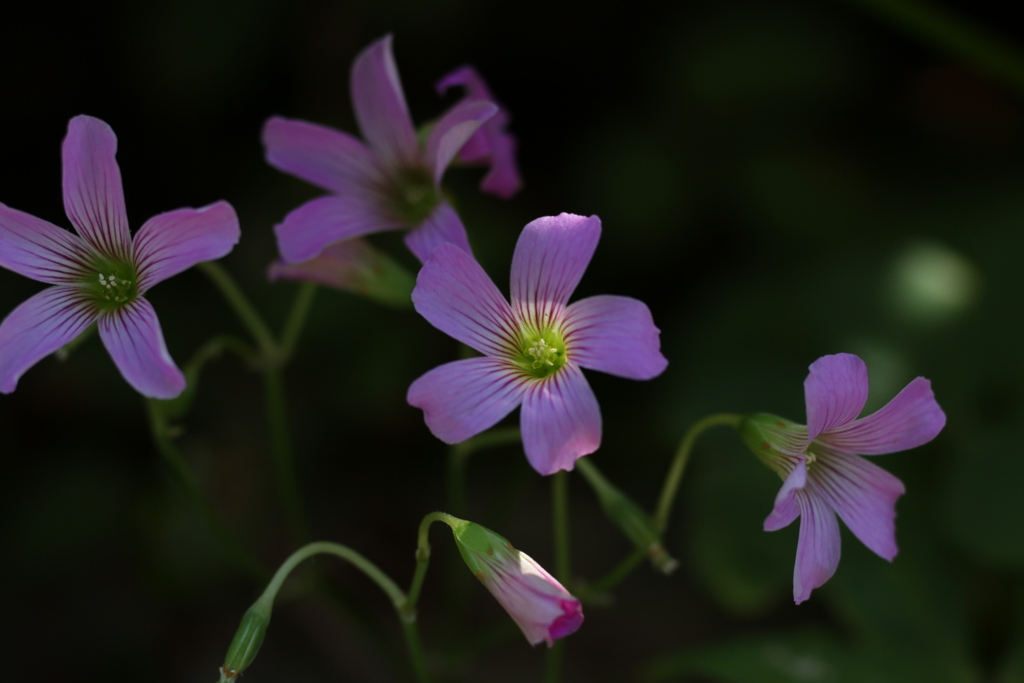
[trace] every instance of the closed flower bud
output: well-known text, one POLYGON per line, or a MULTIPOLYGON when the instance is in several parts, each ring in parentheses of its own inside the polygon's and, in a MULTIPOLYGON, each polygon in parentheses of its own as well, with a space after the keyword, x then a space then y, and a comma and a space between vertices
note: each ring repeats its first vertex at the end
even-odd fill
POLYGON ((272 600, 265 600, 261 598, 249 608, 243 617, 225 658, 225 662, 220 671, 221 677, 219 683, 233 680, 252 663, 264 639, 271 615, 272 600))

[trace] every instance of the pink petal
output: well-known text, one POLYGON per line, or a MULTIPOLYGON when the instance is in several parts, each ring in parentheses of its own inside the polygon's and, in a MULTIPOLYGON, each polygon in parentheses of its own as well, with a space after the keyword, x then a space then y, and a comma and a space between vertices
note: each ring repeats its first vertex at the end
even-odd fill
POLYGON ((157 316, 151 304, 145 299, 140 297, 114 311, 102 314, 97 321, 100 337, 125 380, 140 393, 151 398, 168 399, 177 397, 185 388, 185 378, 168 353, 157 316))
POLYGON ((391 36, 388 35, 370 45, 356 58, 351 71, 351 87, 353 106, 360 129, 373 150, 382 156, 390 167, 417 165, 419 148, 391 49, 391 36))
POLYGON ((797 494, 805 488, 807 480, 807 473, 805 459, 801 456, 799 463, 790 471, 776 497, 773 509, 762 525, 765 531, 776 531, 789 525, 799 516, 800 510, 797 500, 797 494))
MULTIPOLYGON (((494 135, 491 144, 490 169, 481 182, 480 189, 485 192, 503 199, 509 199, 521 189, 523 182, 519 171, 516 157, 518 144, 516 138, 507 132, 498 135, 494 135)), ((483 130, 476 134, 490 134, 489 120, 483 130)))
POLYGON ((61 284, 79 281, 92 271, 88 265, 91 249, 79 236, 26 213, 10 208, 0 203, 0 266, 35 280, 51 284, 61 284))
POLYGON ((343 194, 355 191, 369 191, 381 183, 381 173, 373 153, 359 140, 345 133, 304 121, 272 117, 265 123, 262 133, 262 138, 266 151, 267 162, 272 166, 332 192, 343 194))
POLYGON ((581 603, 531 557, 518 551, 513 551, 514 556, 504 563, 494 562, 489 565, 482 581, 519 627, 532 646, 545 641, 550 648, 555 640, 573 634, 583 622, 581 603))
POLYGON ((521 414, 521 430, 526 457, 537 472, 545 476, 561 470, 572 470, 576 459, 596 451, 601 442, 601 414, 596 398, 579 368, 570 362, 545 380, 531 382, 524 399, 521 414))
POLYGON ((796 499, 799 506, 801 519, 794 575, 794 598, 797 605, 809 598, 812 590, 822 585, 835 573, 840 557, 840 539, 838 523, 835 514, 825 501, 807 490, 796 493, 796 499))
POLYGON ((868 379, 866 365, 860 358, 851 354, 842 353, 821 357, 809 366, 810 372, 804 383, 808 425, 808 437, 811 442, 820 434, 843 426, 857 418, 867 400, 868 392, 868 379))
POLYGON ((563 213, 557 216, 539 218, 528 224, 521 233, 514 253, 511 270, 511 294, 512 306, 520 319, 527 320, 540 329, 547 327, 557 320, 580 280, 595 251, 601 229, 600 219, 596 216, 586 217, 563 213))
POLYGON ((929 380, 918 376, 884 407, 872 414, 822 436, 819 440, 837 449, 864 455, 878 455, 910 449, 931 441, 944 427, 947 418, 936 401, 929 380))
POLYGON ((472 254, 465 229, 455 210, 446 202, 442 202, 420 226, 407 233, 404 240, 409 249, 424 263, 428 260, 433 250, 442 243, 450 243, 458 247, 468 254, 472 254))
POLYGON ((155 284, 183 271, 200 262, 218 259, 230 252, 240 237, 238 218, 232 206, 224 200, 199 209, 185 208, 158 215, 152 218, 141 227, 136 235, 133 246, 138 278, 138 293, 142 294, 155 284))
POLYGON ((68 286, 54 286, 39 292, 14 309, 0 324, 0 391, 7 393, 13 392, 21 375, 40 360, 74 339, 96 319, 97 314, 80 288, 68 286))
POLYGON ((504 360, 484 357, 479 357, 451 362, 437 367, 418 378, 411 384, 407 394, 407 403, 423 410, 425 422, 430 430, 438 439, 450 444, 461 442, 488 429, 506 416, 520 404, 526 389, 526 383, 519 371, 504 360))
POLYGON ((439 245, 420 271, 412 296, 415 309, 434 326, 457 340, 486 355, 506 357, 513 353, 518 337, 510 306, 479 264, 463 250, 452 244, 439 245))
POLYGON ((62 147, 64 200, 66 213, 80 235, 104 255, 126 261, 131 255, 131 242, 120 172, 116 161, 117 139, 109 125, 97 118, 82 115, 72 118, 62 147))
POLYGON ((898 551, 895 539, 895 502, 906 491, 901 481, 893 475, 859 456, 839 451, 827 451, 819 454, 811 468, 810 477, 814 491, 834 509, 858 539, 871 550, 883 558, 891 561, 898 551))
POLYGON ((497 106, 489 102, 481 101, 464 101, 449 110, 437 123, 431 131, 427 140, 425 150, 425 159, 436 185, 440 185, 444 173, 451 161, 468 140, 474 135, 483 123, 493 116, 498 110, 497 106))
POLYGON ((363 198, 353 197, 325 196, 310 201, 291 212, 285 217, 284 222, 274 227, 282 259, 288 262, 302 262, 316 257, 328 244, 381 231, 401 229, 402 224, 386 216, 363 198))
POLYGON ((597 296, 577 301, 567 308, 564 328, 568 356, 580 366, 631 379, 646 380, 657 376, 663 372, 668 363, 660 351, 659 329, 655 326, 649 309, 645 304, 635 299, 617 296, 597 296))

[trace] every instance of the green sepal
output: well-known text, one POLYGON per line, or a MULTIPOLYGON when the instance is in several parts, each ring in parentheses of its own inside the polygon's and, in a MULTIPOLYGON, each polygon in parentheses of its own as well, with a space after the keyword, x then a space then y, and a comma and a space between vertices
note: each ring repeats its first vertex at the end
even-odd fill
POLYGON ((805 426, 775 415, 764 413, 756 413, 742 416, 737 428, 741 439, 758 459, 769 468, 784 478, 791 468, 787 466, 793 459, 792 453, 801 451, 807 436, 807 430, 805 426))
POLYGON ((266 601, 261 598, 250 607, 243 616, 239 627, 228 650, 224 664, 221 669, 221 678, 219 683, 224 683, 233 679, 245 670, 255 658, 263 642, 270 620, 272 608, 272 601, 266 601))

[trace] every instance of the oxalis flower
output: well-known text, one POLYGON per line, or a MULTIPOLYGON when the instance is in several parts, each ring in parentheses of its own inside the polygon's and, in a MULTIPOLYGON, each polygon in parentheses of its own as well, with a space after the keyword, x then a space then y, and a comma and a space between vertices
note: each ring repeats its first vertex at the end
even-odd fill
POLYGON ((504 537, 478 524, 460 520, 452 524, 453 534, 461 555, 469 568, 500 603, 520 628, 532 646, 545 641, 550 648, 554 640, 567 636, 577 631, 583 620, 581 603, 538 563, 529 556, 514 548, 504 537))
POLYGON ((744 417, 739 426, 740 435, 755 454, 784 480, 772 511, 763 524, 766 531, 778 530, 801 518, 794 577, 794 599, 799 604, 834 574, 840 558, 840 537, 836 513, 859 540, 882 558, 891 561, 897 553, 894 524, 896 499, 906 491, 900 480, 859 455, 877 455, 910 449, 931 441, 945 425, 945 416, 935 399, 928 380, 918 376, 884 407, 869 416, 857 419, 868 398, 868 379, 865 363, 853 354, 826 355, 813 363, 804 384, 808 426, 803 426, 772 415, 756 414, 744 417))
POLYGON ((101 120, 87 116, 72 118, 62 147, 64 208, 78 235, 0 203, 0 266, 52 286, 21 303, 0 325, 0 392, 11 393, 25 370, 75 338, 95 322, 105 346, 125 379, 144 396, 167 399, 181 394, 186 380, 168 353, 154 308, 142 295, 154 285, 202 261, 220 258, 230 251, 239 238, 239 225, 233 208, 223 201, 198 209, 185 208, 154 216, 139 229, 133 241, 128 227, 120 172, 115 159, 117 140, 111 128, 101 120))
MULTIPOLYGON (((409 114, 391 47, 390 35, 371 44, 356 58, 351 71, 351 95, 356 118, 366 143, 348 134, 311 123, 275 117, 267 120, 262 134, 268 163, 331 192, 294 209, 275 230, 282 259, 289 263, 305 263, 319 256, 328 245, 377 232, 407 229, 406 245, 423 262, 437 245, 448 242, 470 251, 465 229, 453 208, 443 198, 439 186, 448 164, 480 126, 499 110, 492 102, 469 98, 454 106, 434 125, 421 146, 409 114)), ((337 264, 310 264, 311 280, 323 282, 322 270, 337 264)), ((285 276, 301 280, 302 272, 291 269, 285 276)))
POLYGON ((580 368, 587 368, 637 380, 652 379, 668 366, 659 349, 659 332, 646 305, 636 299, 614 296, 597 296, 567 304, 595 250, 601 230, 599 218, 564 214, 535 220, 525 227, 515 249, 511 271, 511 306, 473 257, 452 244, 440 245, 421 269, 412 296, 415 309, 437 328, 485 355, 441 365, 414 381, 407 394, 408 403, 422 409, 431 432, 445 443, 458 443, 491 427, 521 404, 521 432, 528 462, 542 475, 572 469, 577 458, 593 452, 601 445, 601 418, 597 401, 580 368))

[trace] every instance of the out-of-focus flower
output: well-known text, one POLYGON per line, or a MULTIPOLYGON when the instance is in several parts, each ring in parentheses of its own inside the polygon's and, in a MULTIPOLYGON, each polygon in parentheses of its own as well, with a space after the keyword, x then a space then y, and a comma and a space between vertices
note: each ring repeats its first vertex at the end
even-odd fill
POLYGON ((168 353, 154 308, 142 295, 154 285, 202 261, 217 259, 229 253, 241 234, 234 209, 223 201, 198 209, 184 208, 155 216, 146 222, 132 239, 128 226, 120 171, 115 159, 117 140, 111 128, 101 120, 83 115, 71 119, 62 148, 64 208, 78 235, 0 203, 0 266, 51 286, 16 307, 0 325, 0 392, 11 393, 26 369, 71 341, 96 322, 103 342, 123 376, 142 395, 165 400, 179 395, 185 387, 185 379, 168 353))
POLYGON ((286 263, 305 262, 321 254, 328 245, 373 233, 391 230, 406 230, 405 243, 422 262, 426 260, 435 246, 448 242, 470 252, 465 229, 455 211, 440 194, 440 181, 450 162, 480 126, 499 110, 494 104, 482 100, 464 101, 451 108, 432 128, 421 146, 411 120, 392 53, 390 35, 371 44, 355 59, 351 74, 351 95, 356 117, 365 141, 335 130, 307 122, 276 117, 267 120, 262 135, 269 164, 331 192, 294 209, 275 229, 281 256, 286 263))
POLYGON ((931 441, 945 425, 945 416, 935 399, 928 380, 918 376, 884 407, 869 416, 857 419, 868 398, 868 379, 865 363, 853 354, 838 354, 821 357, 812 364, 804 384, 808 426, 803 426, 769 414, 746 415, 739 425, 740 435, 751 450, 784 480, 772 511, 763 524, 766 531, 778 530, 801 518, 794 577, 794 599, 799 604, 834 574, 840 558, 840 537, 836 513, 862 543, 884 559, 891 561, 897 553, 894 524, 896 499, 906 491, 899 479, 861 457, 907 450, 931 441))
POLYGON ((494 596, 518 625, 532 646, 545 641, 550 648, 555 640, 573 634, 583 622, 581 603, 541 566, 529 556, 514 548, 504 537, 478 524, 462 520, 451 524, 458 549, 469 568, 494 596))
POLYGON ((517 139, 506 130, 511 118, 506 108, 494 98, 486 83, 477 71, 471 66, 463 66, 447 75, 438 82, 437 89, 442 94, 452 87, 461 86, 466 90, 463 102, 474 101, 487 101, 498 105, 498 111, 480 127, 459 151, 458 158, 461 162, 488 166, 489 170, 481 182, 480 189, 504 199, 510 198, 521 188, 522 182, 516 159, 517 139))
POLYGON ((587 368, 637 380, 652 379, 668 366, 660 351, 659 332, 646 305, 636 299, 614 296, 595 296, 567 305, 594 252, 602 230, 599 218, 564 214, 536 219, 524 228, 514 252, 511 273, 511 306, 473 257, 453 245, 440 245, 420 271, 412 297, 415 309, 437 328, 485 355, 440 365, 414 381, 407 394, 408 403, 422 409, 431 432, 445 443, 458 443, 489 428, 522 403, 521 428, 525 453, 531 465, 542 475, 572 469, 577 458, 595 451, 601 443, 601 418, 597 401, 580 368, 587 368))

